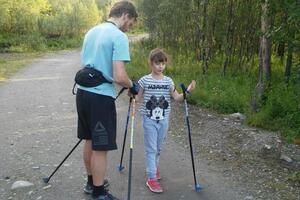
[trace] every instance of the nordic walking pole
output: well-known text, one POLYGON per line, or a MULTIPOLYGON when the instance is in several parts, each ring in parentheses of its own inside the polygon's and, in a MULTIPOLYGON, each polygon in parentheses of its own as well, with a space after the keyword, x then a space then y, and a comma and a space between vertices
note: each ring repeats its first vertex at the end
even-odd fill
POLYGON ((187 90, 183 83, 179 86, 181 86, 183 93, 185 109, 186 124, 188 129, 188 135, 189 139, 190 149, 192 164, 193 172, 195 187, 196 192, 197 192, 201 191, 202 187, 197 182, 195 171, 194 159, 192 143, 191 138, 191 134, 189 121, 188 110, 187 102, 186 98, 186 94, 187 90))
POLYGON ((119 92, 115 99, 116 100, 124 91, 125 90, 128 88, 124 87, 123 87, 119 92))
POLYGON ((83 140, 81 139, 80 139, 68 154, 63 160, 56 168, 49 177, 44 177, 43 180, 45 183, 48 183, 51 178, 56 172, 65 161, 71 154, 81 142, 83 140))
MULTIPOLYGON (((56 168, 49 177, 46 177, 42 178, 44 182, 44 183, 48 183, 49 182, 51 178, 61 166, 67 159, 77 147, 81 142, 82 140, 81 138, 72 149, 62 161, 56 168)), ((126 88, 123 87, 119 92, 115 100, 121 95, 126 88)))
POLYGON ((121 156, 120 163, 118 168, 119 172, 123 170, 126 167, 122 166, 122 164, 123 158, 125 145, 127 134, 128 124, 129 122, 130 112, 132 100, 132 97, 130 97, 129 101, 129 105, 128 109, 126 122, 124 136, 122 150, 121 156))
POLYGON ((133 149, 133 138, 134 128, 135 112, 135 105, 136 101, 134 96, 133 95, 132 104, 132 111, 131 122, 131 126, 130 143, 130 152, 129 169, 128 186, 128 195, 127 200, 130 200, 131 189, 131 185, 132 169, 132 165, 133 149))

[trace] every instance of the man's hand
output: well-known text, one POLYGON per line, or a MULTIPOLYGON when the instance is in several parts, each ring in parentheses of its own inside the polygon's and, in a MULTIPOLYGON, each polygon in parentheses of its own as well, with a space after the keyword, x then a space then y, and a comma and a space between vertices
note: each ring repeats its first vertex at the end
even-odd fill
POLYGON ((133 85, 129 90, 132 95, 137 95, 139 90, 139 85, 137 83, 133 82, 132 83, 133 85))

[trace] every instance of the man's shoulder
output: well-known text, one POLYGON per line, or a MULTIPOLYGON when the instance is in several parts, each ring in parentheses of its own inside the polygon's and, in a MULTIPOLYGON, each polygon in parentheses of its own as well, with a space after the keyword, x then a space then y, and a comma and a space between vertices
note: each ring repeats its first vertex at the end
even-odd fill
POLYGON ((98 33, 105 32, 106 35, 111 37, 118 38, 124 38, 128 39, 128 36, 123 32, 119 29, 107 23, 103 23, 96 25, 87 31, 86 35, 89 35, 91 33, 98 33))
POLYGON ((125 33, 118 29, 119 30, 114 32, 115 34, 114 33, 115 39, 119 40, 123 40, 128 41, 128 37, 125 33))
POLYGON ((100 25, 101 27, 102 28, 108 32, 109 32, 109 35, 117 39, 124 38, 128 39, 128 36, 118 28, 115 26, 109 23, 103 23, 100 25))

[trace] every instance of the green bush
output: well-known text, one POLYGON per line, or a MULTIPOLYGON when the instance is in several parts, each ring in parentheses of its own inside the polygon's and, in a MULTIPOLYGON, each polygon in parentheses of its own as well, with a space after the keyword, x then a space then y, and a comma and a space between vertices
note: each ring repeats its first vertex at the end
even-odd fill
POLYGON ((55 38, 48 38, 48 39, 38 33, 33 33, 31 34, 16 35, 12 34, 13 35, 5 34, 0 34, 0 47, 0 51, 5 52, 38 52, 50 50, 56 50, 73 48, 77 48, 81 46, 82 42, 82 36, 75 37, 63 36, 55 38), (1 48, 2 44, 3 48, 1 48))
POLYGON ((300 98, 295 91, 300 89, 291 86, 287 88, 285 84, 278 84, 273 86, 267 94, 267 98, 266 105, 257 113, 253 113, 250 116, 249 123, 256 126, 263 127, 276 131, 280 131, 287 139, 291 141, 294 137, 300 137, 300 105, 299 100, 300 98))
POLYGON ((65 49, 76 48, 80 47, 82 43, 82 38, 78 37, 69 37, 65 36, 65 37, 52 38, 47 40, 46 43, 47 47, 53 50, 65 49))

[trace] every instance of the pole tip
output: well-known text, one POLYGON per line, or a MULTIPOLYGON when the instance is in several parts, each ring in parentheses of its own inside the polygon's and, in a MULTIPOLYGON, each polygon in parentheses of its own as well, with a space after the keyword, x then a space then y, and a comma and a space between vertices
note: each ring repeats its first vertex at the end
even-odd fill
POLYGON ((199 192, 203 189, 201 185, 200 184, 196 184, 195 187, 196 192, 199 192))
POLYGON ((50 179, 48 177, 44 177, 46 178, 43 178, 43 182, 46 183, 48 183, 50 179))
POLYGON ((121 172, 125 167, 120 165, 119 167, 118 165, 118 171, 121 172))

